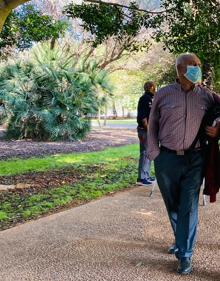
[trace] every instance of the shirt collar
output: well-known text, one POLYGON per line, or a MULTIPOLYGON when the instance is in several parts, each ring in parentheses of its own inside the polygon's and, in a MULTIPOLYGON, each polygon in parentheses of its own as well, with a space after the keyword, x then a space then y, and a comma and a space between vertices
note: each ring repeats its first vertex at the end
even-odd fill
POLYGON ((147 91, 143 94, 148 95, 153 98, 155 96, 149 91, 147 91))
MULTIPOLYGON (((175 83, 174 84, 176 88, 177 89, 181 91, 183 91, 181 87, 181 84, 179 82, 178 78, 177 78, 175 83)), ((200 88, 198 85, 194 85, 196 86, 189 92, 197 93, 198 93, 198 92, 200 88)))

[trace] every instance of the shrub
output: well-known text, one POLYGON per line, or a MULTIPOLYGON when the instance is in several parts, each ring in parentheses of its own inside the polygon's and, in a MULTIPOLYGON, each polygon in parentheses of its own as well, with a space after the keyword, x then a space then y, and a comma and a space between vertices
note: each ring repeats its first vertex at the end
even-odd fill
POLYGON ((29 54, 27 58, 8 63, 0 68, 0 99, 4 105, 4 114, 1 118, 7 118, 8 122, 8 127, 7 136, 10 138, 29 138, 37 140, 74 140, 83 138, 90 129, 90 123, 89 116, 96 114, 100 102, 98 96, 98 91, 103 89, 108 93, 107 74, 105 71, 99 69, 94 61, 88 61, 70 54, 66 48, 58 45, 52 50, 48 44, 37 45, 29 54))
POLYGON ((3 221, 7 219, 8 217, 6 212, 2 211, 0 211, 0 221, 3 221))

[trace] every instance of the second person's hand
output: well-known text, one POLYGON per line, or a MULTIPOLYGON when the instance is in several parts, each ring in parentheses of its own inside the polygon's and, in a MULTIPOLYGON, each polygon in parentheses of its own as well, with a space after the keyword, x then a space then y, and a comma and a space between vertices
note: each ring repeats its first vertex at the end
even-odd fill
POLYGON ((206 133, 209 137, 214 138, 216 138, 220 136, 220 123, 218 123, 216 127, 207 126, 206 129, 206 133))

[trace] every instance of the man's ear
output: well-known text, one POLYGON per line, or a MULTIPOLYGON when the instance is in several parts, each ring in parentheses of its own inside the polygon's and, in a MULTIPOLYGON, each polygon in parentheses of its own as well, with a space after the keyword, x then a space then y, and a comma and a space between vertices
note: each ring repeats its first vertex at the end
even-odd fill
POLYGON ((178 72, 178 76, 183 76, 187 71, 187 66, 185 65, 179 64, 177 67, 178 72))
POLYGON ((151 88, 151 92, 155 93, 157 91, 156 86, 152 86, 151 88))

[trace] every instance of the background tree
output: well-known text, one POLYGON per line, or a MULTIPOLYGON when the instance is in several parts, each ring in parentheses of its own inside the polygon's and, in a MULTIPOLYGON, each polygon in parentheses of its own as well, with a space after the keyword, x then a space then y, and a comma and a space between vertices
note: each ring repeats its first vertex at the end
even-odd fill
POLYGON ((197 54, 203 62, 205 83, 210 87, 213 83, 213 71, 215 71, 216 77, 216 83, 219 78, 218 71, 220 64, 220 41, 219 37, 220 31, 220 0, 208 0, 204 1, 200 0, 187 0, 183 1, 177 0, 164 0, 160 3, 164 9, 168 9, 170 7, 174 7, 173 12, 168 14, 164 19, 164 23, 156 32, 156 39, 163 42, 166 48, 171 52, 175 54, 186 52, 193 52, 197 54))
POLYGON ((14 50, 23 50, 31 47, 34 43, 50 39, 55 40, 62 34, 64 33, 67 27, 67 23, 63 21, 58 20, 54 20, 51 16, 44 15, 37 9, 32 5, 24 5, 24 7, 12 12, 8 17, 5 23, 2 31, 0 35, 0 57, 6 57, 14 50))
MULTIPOLYGON (((127 70, 127 62, 130 57, 140 52, 147 52, 151 46, 150 37, 147 31, 139 29, 139 11, 136 10, 136 4, 131 4, 131 7, 135 10, 124 9, 120 6, 111 6, 103 4, 97 5, 96 4, 88 5, 84 3, 80 5, 73 3, 65 6, 64 13, 71 19, 80 19, 80 24, 83 28, 87 36, 83 38, 82 43, 87 49, 87 58, 93 55, 96 59, 100 68, 106 70, 111 73, 121 70, 127 70)), ((117 118, 117 101, 120 96, 120 91, 113 91, 117 94, 117 98, 114 93, 108 103, 112 102, 111 107, 113 111, 113 115, 117 118)), ((130 102, 125 101, 124 97, 119 99, 124 101, 123 103, 128 108, 130 103, 134 104, 133 96, 130 102)), ((148 16, 142 14, 143 20, 147 22, 148 16)), ((126 3, 130 1, 122 1, 126 3)))
POLYGON ((174 56, 167 51, 164 51, 161 44, 152 43, 152 48, 147 52, 141 52, 134 54, 128 58, 127 57, 123 58, 117 62, 118 66, 125 64, 126 68, 119 70, 110 74, 110 80, 113 86, 112 95, 112 99, 114 100, 118 114, 127 117, 131 116, 136 113, 137 103, 139 98, 143 93, 143 86, 146 81, 153 81, 157 84, 158 88, 163 86, 174 81, 176 76, 175 72, 174 63, 174 56))
POLYGON ((30 0, 10 0, 4 1, 6 0, 0 0, 0 31, 1 33, 4 24, 9 14, 10 14, 12 10, 21 5, 29 1, 30 0))
POLYGON ((125 47, 126 50, 140 50, 144 45, 140 44, 141 40, 133 40, 140 32, 140 28, 144 26, 147 27, 152 27, 152 18, 155 12, 140 11, 137 4, 135 2, 131 2, 129 6, 124 6, 119 4, 108 2, 110 3, 106 3, 101 1, 88 1, 93 3, 91 4, 83 3, 80 5, 72 3, 65 7, 64 12, 68 17, 75 18, 80 18, 82 21, 82 25, 85 30, 91 34, 90 42, 91 40, 95 47, 110 38, 116 39, 120 42, 125 38, 127 39, 125 47), (95 3, 100 3, 98 4, 92 4, 95 3))
MULTIPOLYGON (((209 87, 212 82, 211 72, 213 67, 215 74, 219 75, 219 55, 220 43, 219 39, 220 19, 220 4, 218 0, 209 0, 205 1, 201 0, 174 0, 170 1, 166 0, 162 0, 160 4, 160 10, 154 11, 150 11, 140 8, 137 2, 130 2, 130 6, 116 2, 108 2, 92 0, 86 0, 82 6, 76 5, 68 5, 65 11, 68 15, 77 16, 82 19, 84 28, 89 31, 95 37, 94 44, 98 44, 110 36, 116 36, 119 40, 125 36, 137 35, 143 28, 147 29, 151 29, 153 38, 163 42, 165 47, 175 54, 177 54, 188 51, 197 53, 204 64, 204 70, 206 83, 209 87)), ((218 76, 215 81, 218 82, 219 78, 218 76)))

